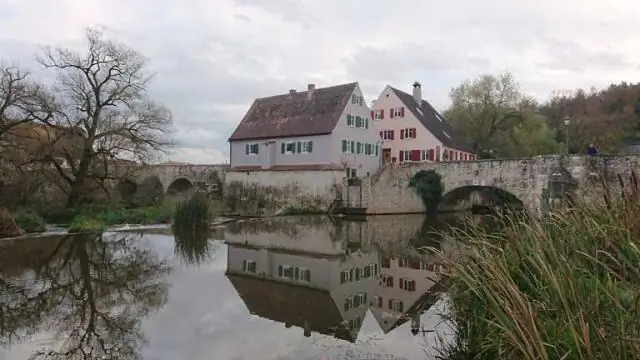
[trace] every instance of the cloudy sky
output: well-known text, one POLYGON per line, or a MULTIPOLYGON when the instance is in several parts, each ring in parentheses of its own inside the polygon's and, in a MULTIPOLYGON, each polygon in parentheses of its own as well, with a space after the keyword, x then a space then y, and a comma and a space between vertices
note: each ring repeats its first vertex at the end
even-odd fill
POLYGON ((624 80, 637 83, 640 73, 640 50, 637 40, 640 29, 640 3, 636 0, 493 0, 481 2, 470 0, 181 0, 0 0, 0 58, 34 68, 33 55, 41 45, 78 46, 86 26, 101 27, 106 34, 135 48, 148 58, 150 68, 157 74, 152 89, 154 97, 171 108, 175 121, 177 147, 169 159, 199 163, 218 163, 228 159, 227 139, 254 98, 286 92, 289 88, 304 89, 310 81, 319 87, 358 80, 369 100, 374 99, 386 83, 409 91, 413 80, 423 83, 423 95, 441 110, 447 107, 449 89, 464 80, 485 73, 513 72, 525 91, 544 101, 554 89, 601 87, 624 80))

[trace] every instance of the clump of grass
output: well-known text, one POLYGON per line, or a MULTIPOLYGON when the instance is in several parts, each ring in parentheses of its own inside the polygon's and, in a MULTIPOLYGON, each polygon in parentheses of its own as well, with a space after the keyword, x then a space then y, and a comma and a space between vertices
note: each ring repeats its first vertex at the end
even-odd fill
POLYGON ((22 231, 17 224, 12 214, 4 207, 0 207, 0 238, 7 237, 22 235, 22 231))
POLYGON ((191 195, 188 199, 178 202, 175 208, 173 218, 173 228, 175 239, 175 247, 176 253, 188 262, 197 264, 204 261, 209 258, 211 249, 209 242, 211 231, 211 222, 215 214, 214 208, 210 200, 203 194, 196 192, 191 195))
POLYGON ((69 232, 78 233, 76 232, 85 233, 103 232, 106 228, 106 224, 102 221, 98 219, 88 217, 81 215, 77 215, 71 223, 68 229, 69 232))
MULTIPOLYGON (((640 359, 640 236, 640 197, 635 184, 631 192, 626 192, 622 199, 614 200, 607 196, 604 201, 566 208, 541 219, 518 219, 509 215, 501 218, 502 231, 494 232, 478 227, 458 231, 455 236, 462 246, 465 255, 453 262, 441 254, 442 260, 453 270, 447 281, 453 308, 450 317, 457 329, 456 341, 444 358, 502 359, 580 359, 640 359)), ((632 183, 637 184, 634 174, 632 183)))
POLYGON ((23 209, 14 213, 14 217, 17 225, 26 233, 34 233, 43 232, 46 230, 45 223, 44 219, 41 217, 34 211, 27 209, 23 209))

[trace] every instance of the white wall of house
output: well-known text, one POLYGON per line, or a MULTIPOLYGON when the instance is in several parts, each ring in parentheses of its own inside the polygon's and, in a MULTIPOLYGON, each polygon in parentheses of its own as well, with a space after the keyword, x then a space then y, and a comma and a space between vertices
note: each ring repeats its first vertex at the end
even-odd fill
POLYGON ((330 164, 334 161, 331 152, 326 151, 334 147, 332 135, 316 135, 314 136, 309 136, 269 139, 255 140, 239 140, 230 142, 230 161, 231 167, 240 166, 259 166, 263 168, 268 168, 274 165, 301 165, 330 164))
MULTIPOLYGON (((449 149, 453 158, 448 160, 465 160, 464 152, 457 149, 450 149, 443 145, 404 104, 390 87, 387 85, 373 105, 373 110, 376 115, 374 122, 379 138, 382 131, 383 149, 390 149, 390 155, 391 159, 395 158, 396 163, 409 161, 413 161, 411 155, 411 151, 419 150, 420 154, 419 161, 434 161, 443 160, 449 156, 449 149), (410 133, 411 137, 401 136, 402 129, 410 133), (393 131, 393 139, 390 139, 390 131, 393 131), (378 114, 382 111, 382 119, 378 114), (392 110, 394 113, 392 118, 391 114, 392 110), (412 136, 415 131, 415 137, 412 136)), ((467 154, 465 159, 469 160, 469 154, 467 154)))
POLYGON ((359 85, 356 86, 332 134, 333 138, 331 153, 333 163, 343 165, 351 169, 356 169, 356 176, 364 176, 375 173, 380 165, 380 149, 376 151, 376 147, 381 145, 379 137, 376 129, 371 118, 371 111, 365 100, 359 85), (346 141, 346 151, 344 151, 343 141, 346 141))

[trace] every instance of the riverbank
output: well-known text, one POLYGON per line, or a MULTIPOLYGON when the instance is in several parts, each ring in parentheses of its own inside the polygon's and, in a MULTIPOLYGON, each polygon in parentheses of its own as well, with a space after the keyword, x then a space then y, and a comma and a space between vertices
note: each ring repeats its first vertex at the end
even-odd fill
POLYGON ((455 238, 466 256, 452 261, 440 257, 452 271, 447 280, 452 309, 449 320, 457 331, 456 340, 444 355, 442 359, 580 359, 640 359, 640 306, 640 272, 637 267, 640 262, 640 197, 635 194, 617 202, 608 199, 598 204, 584 204, 556 212, 542 219, 519 219, 507 217, 497 220, 500 230, 477 227, 456 233, 455 238))

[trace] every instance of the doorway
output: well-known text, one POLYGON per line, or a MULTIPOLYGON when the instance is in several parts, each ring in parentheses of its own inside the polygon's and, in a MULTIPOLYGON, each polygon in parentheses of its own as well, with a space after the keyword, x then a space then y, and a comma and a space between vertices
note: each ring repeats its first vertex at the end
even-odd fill
POLYGON ((389 164, 391 161, 391 149, 389 148, 382 150, 382 154, 383 164, 389 164))

